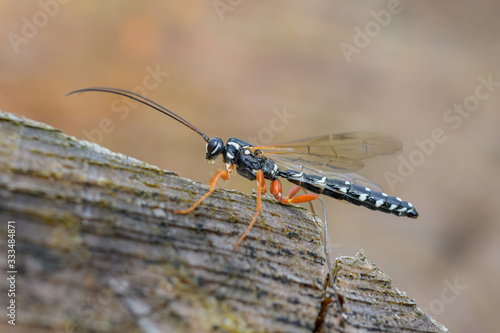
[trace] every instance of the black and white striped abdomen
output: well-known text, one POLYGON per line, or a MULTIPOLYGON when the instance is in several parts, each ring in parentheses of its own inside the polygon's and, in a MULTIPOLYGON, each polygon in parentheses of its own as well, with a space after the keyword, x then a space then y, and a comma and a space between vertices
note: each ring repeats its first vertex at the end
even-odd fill
POLYGON ((398 197, 390 196, 385 193, 372 190, 366 187, 351 183, 345 180, 331 179, 324 177, 313 175, 309 175, 292 170, 286 170, 280 172, 279 176, 286 178, 287 180, 312 192, 325 195, 340 200, 344 200, 359 206, 363 206, 371 209, 393 214, 399 216, 405 216, 413 218, 418 218, 418 213, 412 204, 403 200, 398 197))

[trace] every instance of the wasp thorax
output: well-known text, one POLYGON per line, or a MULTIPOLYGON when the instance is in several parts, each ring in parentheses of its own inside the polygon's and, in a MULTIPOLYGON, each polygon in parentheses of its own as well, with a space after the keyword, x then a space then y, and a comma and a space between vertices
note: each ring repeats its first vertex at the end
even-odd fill
POLYGON ((208 160, 212 160, 216 158, 223 151, 224 145, 223 140, 217 137, 213 137, 215 138, 210 139, 206 146, 206 159, 208 160))

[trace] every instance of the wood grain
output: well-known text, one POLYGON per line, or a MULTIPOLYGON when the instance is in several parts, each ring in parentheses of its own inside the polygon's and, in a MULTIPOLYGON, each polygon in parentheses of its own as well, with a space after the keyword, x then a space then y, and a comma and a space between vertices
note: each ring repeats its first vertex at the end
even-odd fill
MULTIPOLYGON (((16 332, 354 332, 394 332, 398 331, 447 332, 444 327, 419 310, 414 301, 391 285, 390 279, 362 254, 337 258, 335 283, 341 297, 342 309, 338 308, 325 285, 324 259, 321 242, 321 221, 303 207, 279 205, 271 195, 264 195, 262 215, 240 247, 234 252, 233 246, 252 218, 255 208, 255 196, 219 189, 193 212, 186 215, 173 214, 175 210, 187 208, 208 190, 208 186, 190 181, 170 172, 90 143, 73 138, 52 127, 0 111, 0 220, 4 226, 10 220, 16 224, 16 332)), ((1 331, 9 332, 13 329, 4 318, 0 324, 1 331)), ((2 249, 6 248, 6 226, 0 230, 2 249)), ((2 279, 2 293, 6 295, 6 280, 2 279)), ((1 255, 2 267, 6 267, 6 255, 1 255)))

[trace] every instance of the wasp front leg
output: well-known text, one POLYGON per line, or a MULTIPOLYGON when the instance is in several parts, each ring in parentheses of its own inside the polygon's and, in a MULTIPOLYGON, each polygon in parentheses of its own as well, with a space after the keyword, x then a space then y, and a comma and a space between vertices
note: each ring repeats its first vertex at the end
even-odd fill
POLYGON ((194 204, 192 206, 185 210, 178 210, 173 213, 180 214, 186 214, 191 212, 198 206, 209 196, 215 191, 215 188, 218 181, 221 177, 224 180, 228 180, 230 179, 230 175, 234 167, 234 165, 233 164, 229 164, 226 169, 226 170, 219 169, 215 175, 212 178, 209 183, 210 187, 209 191, 204 195, 194 204))

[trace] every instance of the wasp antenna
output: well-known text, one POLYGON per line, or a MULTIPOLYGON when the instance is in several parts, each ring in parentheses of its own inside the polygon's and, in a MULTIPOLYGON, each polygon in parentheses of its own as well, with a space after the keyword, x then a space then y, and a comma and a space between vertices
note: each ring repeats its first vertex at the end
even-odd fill
POLYGON ((134 92, 122 89, 117 88, 103 87, 91 87, 89 88, 80 89, 66 93, 66 97, 72 94, 92 91, 109 93, 123 96, 132 99, 150 107, 176 120, 197 133, 207 142, 209 141, 209 137, 200 130, 186 120, 181 117, 168 109, 153 101, 141 95, 134 92))

